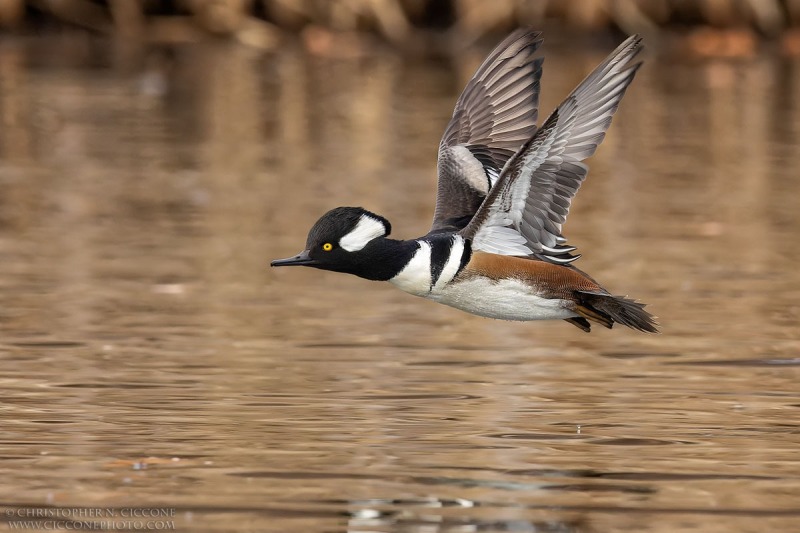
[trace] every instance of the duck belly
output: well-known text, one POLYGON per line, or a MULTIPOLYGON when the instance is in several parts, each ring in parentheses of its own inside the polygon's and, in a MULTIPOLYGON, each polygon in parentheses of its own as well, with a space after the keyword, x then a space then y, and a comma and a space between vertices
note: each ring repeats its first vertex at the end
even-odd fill
POLYGON ((480 316, 504 320, 521 321, 561 319, 580 316, 569 308, 575 305, 570 300, 555 298, 546 298, 539 295, 534 287, 520 280, 512 279, 494 280, 483 276, 451 283, 440 289, 430 292, 426 297, 440 303, 480 316))

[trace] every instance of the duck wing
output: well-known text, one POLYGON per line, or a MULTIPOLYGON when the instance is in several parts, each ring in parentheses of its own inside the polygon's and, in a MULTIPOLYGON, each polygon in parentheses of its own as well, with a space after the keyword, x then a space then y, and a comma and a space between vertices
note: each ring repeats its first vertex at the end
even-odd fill
POLYGON ((438 158, 438 182, 436 208, 431 233, 459 230, 466 226, 499 176, 500 171, 508 160, 536 131, 542 59, 533 57, 542 40, 540 32, 523 29, 514 32, 498 45, 477 70, 458 99, 453 114, 440 143, 438 158))
POLYGON ((459 233, 472 241, 473 249, 506 255, 533 256, 556 263, 568 263, 580 257, 570 255, 574 248, 565 246, 561 231, 573 198, 588 172, 588 167, 581 162, 592 155, 602 141, 619 104, 641 63, 633 61, 643 48, 641 37, 634 35, 625 41, 605 60, 564 100, 536 133, 508 160, 495 184, 468 225, 459 233))

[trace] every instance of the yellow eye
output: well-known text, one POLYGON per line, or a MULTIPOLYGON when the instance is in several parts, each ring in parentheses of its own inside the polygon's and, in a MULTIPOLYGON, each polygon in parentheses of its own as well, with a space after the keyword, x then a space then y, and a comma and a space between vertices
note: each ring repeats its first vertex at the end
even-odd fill
POLYGON ((330 243, 324 243, 322 247, 323 250, 326 251, 330 251, 333 249, 333 245, 330 243))

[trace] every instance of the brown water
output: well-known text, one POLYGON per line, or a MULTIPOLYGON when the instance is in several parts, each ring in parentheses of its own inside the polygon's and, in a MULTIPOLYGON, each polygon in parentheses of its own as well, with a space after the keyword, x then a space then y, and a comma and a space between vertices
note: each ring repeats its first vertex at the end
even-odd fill
MULTIPOLYGON (((800 64, 768 55, 740 61, 695 62, 649 55, 576 201, 565 232, 584 255, 579 264, 612 291, 641 298, 659 316, 665 333, 650 337, 621 327, 585 334, 564 322, 507 323, 478 318, 401 293, 388 285, 310 269, 268 269, 268 260, 297 253, 317 216, 336 205, 362 205, 388 217, 402 238, 425 234, 432 214, 436 147, 459 88, 486 50, 477 50, 459 64, 404 59, 385 51, 360 59, 314 58, 293 45, 267 55, 227 46, 184 47, 161 59, 92 43, 5 43, 0 48, 0 326, 1 330, 0 501, 7 521, 34 508, 166 508, 181 531, 658 532, 800 531, 800 109, 800 64)), ((542 106, 546 114, 604 55, 603 51, 548 47, 542 106)))

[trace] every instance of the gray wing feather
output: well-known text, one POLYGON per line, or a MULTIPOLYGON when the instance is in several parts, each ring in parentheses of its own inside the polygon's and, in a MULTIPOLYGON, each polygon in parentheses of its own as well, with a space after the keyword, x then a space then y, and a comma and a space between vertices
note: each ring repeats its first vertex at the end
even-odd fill
POLYGON ((514 249, 509 255, 532 255, 558 263, 566 263, 578 258, 568 254, 575 248, 565 246, 561 231, 567 217, 572 199, 588 173, 588 167, 581 162, 593 154, 603 139, 621 99, 641 64, 633 61, 642 49, 641 40, 638 36, 632 36, 621 45, 578 86, 545 122, 542 127, 506 164, 497 182, 470 223, 461 233, 473 241, 473 248, 500 253, 499 249, 514 249), (509 247, 508 229, 516 231, 520 237, 514 247, 509 247))
POLYGON ((457 101, 452 118, 445 131, 439 147, 437 204, 431 232, 459 230, 465 226, 477 210, 508 159, 535 133, 538 114, 538 99, 542 60, 532 58, 542 41, 540 32, 524 29, 513 33, 498 45, 478 69, 457 101))

